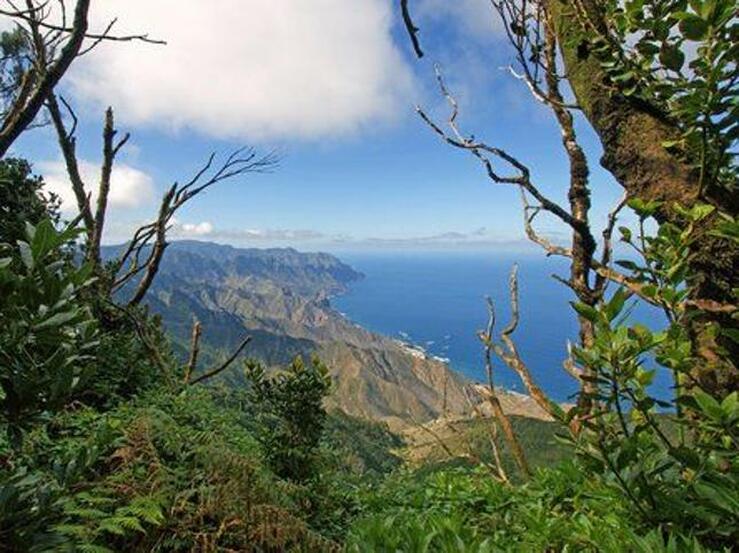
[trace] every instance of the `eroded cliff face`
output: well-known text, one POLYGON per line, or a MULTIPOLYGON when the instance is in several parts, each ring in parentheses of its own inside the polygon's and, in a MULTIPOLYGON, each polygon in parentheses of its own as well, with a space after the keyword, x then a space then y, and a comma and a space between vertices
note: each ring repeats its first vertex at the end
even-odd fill
MULTIPOLYGON (((241 249, 214 244, 187 241, 173 243, 167 250, 160 272, 147 298, 150 308, 162 317, 165 326, 177 343, 186 344, 194 317, 203 323, 203 342, 213 351, 232 349, 247 333, 254 337, 246 354, 273 366, 286 363, 296 355, 317 354, 331 370, 335 387, 328 405, 355 416, 385 421, 395 426, 427 421, 445 415, 454 416, 469 412, 468 394, 475 395, 468 383, 444 363, 411 350, 395 340, 368 331, 349 321, 331 307, 328 298, 343 291, 362 275, 329 254, 302 253, 291 249, 241 249)), ((228 379, 238 386, 239 374, 230 374, 228 379)))

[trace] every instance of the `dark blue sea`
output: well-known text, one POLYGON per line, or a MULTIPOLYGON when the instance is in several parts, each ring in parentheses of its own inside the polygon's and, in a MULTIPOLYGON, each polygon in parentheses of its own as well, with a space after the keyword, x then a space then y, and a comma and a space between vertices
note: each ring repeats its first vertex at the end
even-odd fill
MULTIPOLYGON (((365 274, 366 278, 352 285, 350 292, 332 299, 332 305, 350 319, 371 330, 421 346, 430 354, 448 359, 451 367, 474 380, 484 381, 483 349, 477 334, 487 323, 485 296, 490 296, 496 304, 498 332, 509 322, 510 307, 508 285, 510 270, 515 262, 519 265, 520 310, 521 320, 514 336, 522 356, 540 385, 557 401, 571 400, 578 384, 562 368, 567 340, 577 342, 577 322, 569 302, 573 299, 572 292, 551 277, 552 273, 567 276, 566 260, 549 259, 537 254, 485 253, 458 252, 452 253, 373 252, 356 254, 340 254, 340 258, 365 274)), ((497 360, 496 365, 496 384, 517 391, 524 391, 516 375, 497 360)), ((648 306, 638 306, 632 317, 652 327, 662 324, 661 315, 648 306)), ((671 381, 668 373, 658 374, 655 390, 660 397, 669 397, 671 381)))

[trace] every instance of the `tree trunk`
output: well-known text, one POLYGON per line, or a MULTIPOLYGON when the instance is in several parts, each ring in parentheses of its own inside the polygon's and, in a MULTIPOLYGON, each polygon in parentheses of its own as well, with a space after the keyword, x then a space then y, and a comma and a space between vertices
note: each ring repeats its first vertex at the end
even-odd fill
MULTIPOLYGON (((553 19, 569 83, 585 116, 599 136, 604 152, 601 163, 625 189, 630 197, 664 202, 657 219, 680 223, 672 207, 675 203, 690 206, 701 200, 709 201, 726 213, 736 216, 739 203, 739 194, 724 193, 719 197, 701 198, 697 171, 665 149, 661 143, 677 138, 679 130, 667 117, 648 105, 620 94, 609 81, 598 60, 589 50, 588 31, 583 30, 572 0, 548 0, 548 9, 553 19)), ((739 287, 739 249, 734 243, 705 234, 695 241, 691 265, 694 275, 692 299, 715 301, 724 304, 734 304, 733 288, 739 287)), ((739 350, 733 342, 718 345, 707 327, 712 323, 737 328, 737 321, 725 314, 701 312, 697 317, 692 329, 695 349, 699 356, 694 375, 700 386, 709 392, 722 396, 739 388, 739 373, 735 359, 739 359, 739 350), (728 349, 728 355, 720 355, 720 345, 728 349)), ((603 24, 602 11, 595 0, 581 0, 581 5, 594 25, 603 24)), ((712 226, 710 218, 704 227, 712 226)))
MULTIPOLYGON (((32 122, 57 84, 78 55, 83 43, 88 27, 88 13, 90 5, 90 0, 78 0, 75 9, 71 33, 66 43, 62 48, 58 58, 51 65, 44 67, 39 80, 30 96, 23 95, 17 99, 11 111, 10 115, 5 118, 0 129, 0 158, 4 157, 8 150, 19 136, 32 122)), ((46 63, 45 59, 35 60, 42 65, 46 63)))

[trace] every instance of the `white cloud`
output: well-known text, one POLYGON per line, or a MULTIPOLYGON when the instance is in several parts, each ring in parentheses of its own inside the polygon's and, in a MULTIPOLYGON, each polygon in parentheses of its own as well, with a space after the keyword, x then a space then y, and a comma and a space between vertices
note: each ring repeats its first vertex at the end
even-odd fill
POLYGON ((220 229, 206 221, 198 223, 184 223, 175 219, 170 230, 170 237, 181 239, 206 239, 236 245, 266 247, 270 246, 305 245, 324 247, 342 246, 346 247, 393 248, 405 248, 424 247, 433 248, 456 247, 502 247, 506 246, 526 247, 529 243, 523 239, 511 239, 498 236, 483 226, 468 232, 449 231, 436 234, 399 237, 360 237, 344 234, 328 233, 312 229, 256 228, 248 229, 240 228, 220 229))
POLYGON ((319 138, 345 133, 389 119, 406 109, 412 98, 412 74, 390 36, 396 3, 385 0, 209 0, 112 0, 96 3, 91 7, 96 29, 117 15, 116 33, 146 32, 169 43, 165 46, 130 43, 105 43, 77 62, 69 81, 82 98, 115 106, 124 121, 176 129, 193 128, 217 137, 271 140, 283 138, 319 138))
POLYGON ((272 240, 281 241, 297 241, 314 240, 328 238, 325 234, 317 231, 306 229, 247 229, 236 234, 248 240, 270 241, 272 240))
MULTIPOLYGON (((111 176, 111 184, 108 199, 109 208, 130 209, 139 207, 149 204, 154 197, 154 186, 151 177, 144 172, 122 163, 116 163, 111 176)), ((43 174, 47 190, 56 193, 60 198, 62 211, 67 214, 76 213, 77 205, 64 162, 58 161, 37 163, 37 165, 43 174)), ((96 202, 98 185, 100 177, 100 166, 85 160, 79 162, 80 173, 88 191, 92 193, 92 202, 96 202)))
POLYGON ((181 224, 177 221, 173 228, 173 235, 180 237, 191 237, 207 235, 213 239, 239 243, 246 242, 257 242, 261 243, 278 242, 298 242, 322 240, 331 240, 337 238, 318 231, 307 229, 215 229, 211 223, 207 222, 196 224, 181 224))
POLYGON ((214 230, 212 223, 205 221, 198 223, 180 223, 179 221, 175 221, 172 226, 171 233, 173 236, 180 237, 201 237, 211 235, 214 230))

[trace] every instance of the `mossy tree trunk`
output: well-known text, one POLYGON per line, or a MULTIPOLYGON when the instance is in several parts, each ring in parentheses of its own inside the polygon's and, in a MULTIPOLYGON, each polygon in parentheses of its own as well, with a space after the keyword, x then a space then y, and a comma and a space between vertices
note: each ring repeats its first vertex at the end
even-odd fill
MULTIPOLYGON (((739 204, 739 194, 724 192, 720 194, 708 192, 702 198, 698 171, 687 162, 663 147, 664 142, 677 138, 680 129, 666 116, 645 103, 623 95, 609 80, 598 59, 590 50, 588 38, 599 25, 605 30, 603 11, 596 0, 578 0, 579 14, 573 0, 549 0, 547 6, 554 23, 568 80, 584 114, 599 136, 604 152, 601 163, 625 189, 630 197, 664 202, 658 218, 680 224, 677 213, 671 208, 675 203, 688 207, 699 201, 708 201, 723 211, 736 216, 739 204), (595 29, 583 29, 582 14, 595 29)), ((736 361, 739 357, 735 343, 719 343, 710 330, 711 323, 737 328, 737 321, 724 313, 702 312, 696 315, 692 330, 695 350, 698 355, 694 375, 699 385, 709 392, 722 396, 739 388, 739 372, 736 361), (721 347, 728 349, 728 355, 721 355, 721 347)), ((739 287, 739 248, 727 241, 704 234, 694 244, 691 265, 694 275, 692 299, 701 302, 708 300, 722 304, 734 304, 733 289, 739 287)), ((705 228, 712 225, 710 217, 705 228)))

